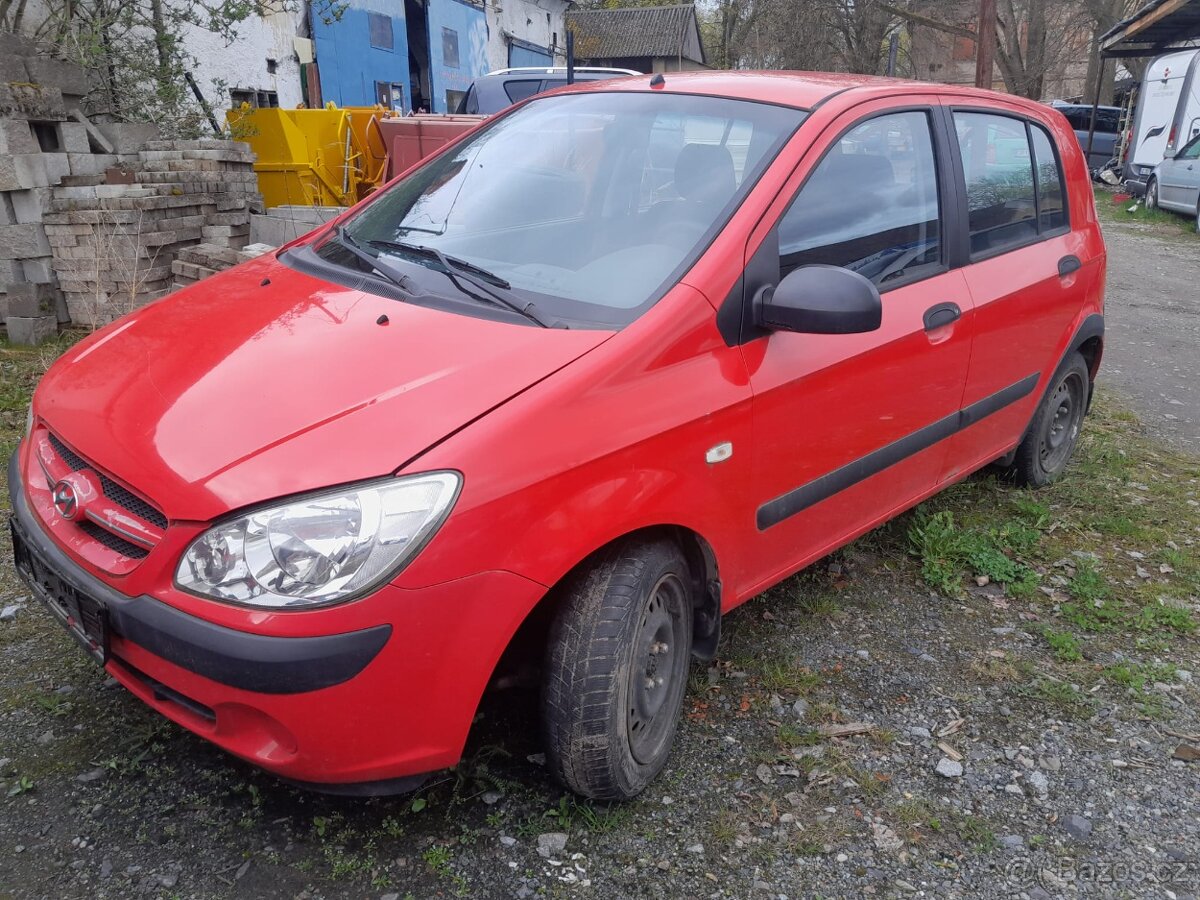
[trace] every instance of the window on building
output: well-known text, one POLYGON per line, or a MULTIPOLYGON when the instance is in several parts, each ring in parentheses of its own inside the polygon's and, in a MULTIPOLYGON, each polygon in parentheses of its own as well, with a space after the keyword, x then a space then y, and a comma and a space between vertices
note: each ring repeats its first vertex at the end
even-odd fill
POLYGON ((975 112, 954 112, 957 137, 962 157, 967 194, 968 222, 972 254, 985 254, 1022 245, 1038 235, 1033 163, 1024 120, 975 112))
POLYGON ((272 108, 280 106, 277 91, 246 89, 231 89, 229 93, 231 106, 236 109, 244 103, 253 108, 272 108))
POLYGON ((459 47, 459 40, 457 31, 444 27, 442 29, 442 46, 443 64, 448 67, 453 68, 459 68, 460 64, 459 47))
POLYGON ((372 47, 390 51, 394 49, 393 23, 391 17, 383 14, 368 12, 369 32, 369 42, 372 47))
POLYGON ((871 279, 882 288, 900 280, 939 269, 941 263, 940 214, 937 171, 927 112, 912 111, 878 116, 851 128, 830 148, 797 195, 779 225, 781 275, 801 265, 826 264, 846 267, 871 279))

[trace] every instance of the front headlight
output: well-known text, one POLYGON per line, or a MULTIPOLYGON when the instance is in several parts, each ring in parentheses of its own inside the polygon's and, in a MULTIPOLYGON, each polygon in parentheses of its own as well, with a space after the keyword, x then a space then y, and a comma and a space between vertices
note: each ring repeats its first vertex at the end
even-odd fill
POLYGON ((358 487, 324 492, 248 513, 215 526, 194 540, 180 559, 175 578, 178 588, 209 598, 262 607, 304 607, 347 599, 375 586, 411 560, 443 522, 459 492, 461 477, 455 472, 438 472, 372 482, 358 487))

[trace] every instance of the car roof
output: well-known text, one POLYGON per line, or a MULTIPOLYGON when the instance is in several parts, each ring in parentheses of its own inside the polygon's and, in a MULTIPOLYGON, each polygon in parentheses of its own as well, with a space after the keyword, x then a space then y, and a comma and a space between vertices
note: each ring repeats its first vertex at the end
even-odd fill
MULTIPOLYGON (((668 92, 727 97, 796 107, 810 110, 839 94, 852 93, 857 100, 920 92, 934 92, 981 100, 1001 100, 1027 107, 1031 111, 1046 111, 1046 105, 1007 94, 969 87, 865 75, 800 71, 706 71, 661 73, 664 83, 660 89, 668 92)), ((605 83, 603 90, 652 91, 651 80, 659 76, 641 75, 619 78, 605 83)), ((555 93, 596 89, 589 86, 574 85, 556 89, 555 93)))

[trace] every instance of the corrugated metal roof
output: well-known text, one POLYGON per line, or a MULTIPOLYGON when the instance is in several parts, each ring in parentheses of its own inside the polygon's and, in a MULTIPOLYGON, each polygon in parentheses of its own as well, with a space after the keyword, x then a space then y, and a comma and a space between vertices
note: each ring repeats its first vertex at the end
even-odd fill
POLYGON ((582 59, 601 59, 678 56, 681 52, 685 59, 703 62, 702 55, 696 57, 688 48, 689 31, 698 29, 694 4, 681 5, 574 11, 565 15, 567 27, 574 33, 576 57, 582 59))

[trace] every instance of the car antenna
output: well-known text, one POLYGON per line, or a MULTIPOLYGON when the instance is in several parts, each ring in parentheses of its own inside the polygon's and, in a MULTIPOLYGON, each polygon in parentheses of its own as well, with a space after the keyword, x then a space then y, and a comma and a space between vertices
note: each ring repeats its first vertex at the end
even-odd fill
POLYGON ((575 83, 575 67, 574 38, 573 31, 568 27, 566 34, 566 83, 569 85, 575 83))
POLYGON ((661 73, 655 73, 650 80, 649 85, 652 88, 662 87, 665 83, 665 76, 661 73))

